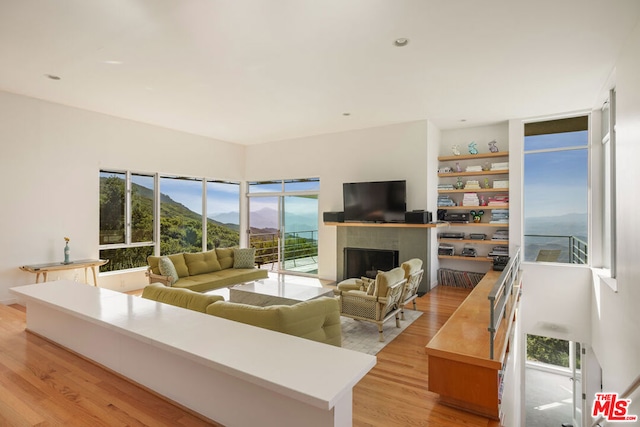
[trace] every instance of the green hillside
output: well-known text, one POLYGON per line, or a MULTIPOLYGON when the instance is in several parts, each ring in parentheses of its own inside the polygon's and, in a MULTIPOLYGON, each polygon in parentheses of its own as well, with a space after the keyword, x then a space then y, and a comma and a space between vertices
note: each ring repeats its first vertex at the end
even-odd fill
MULTIPOLYGON (((161 193, 160 228, 160 245, 162 254, 185 252, 197 252, 202 250, 202 216, 161 193)), ((101 244, 124 242, 123 232, 124 228, 124 181, 117 177, 102 177, 100 181, 101 190, 100 211, 101 234, 100 239, 101 244)), ((153 190, 132 183, 132 241, 137 242, 151 241, 153 234, 153 190)), ((111 260, 108 264, 102 267, 100 271, 112 271, 146 265, 146 257, 153 253, 153 247, 139 247, 101 251, 100 257, 111 260)), ((207 249, 218 247, 232 247, 239 245, 239 233, 237 225, 231 227, 207 218, 207 249)))

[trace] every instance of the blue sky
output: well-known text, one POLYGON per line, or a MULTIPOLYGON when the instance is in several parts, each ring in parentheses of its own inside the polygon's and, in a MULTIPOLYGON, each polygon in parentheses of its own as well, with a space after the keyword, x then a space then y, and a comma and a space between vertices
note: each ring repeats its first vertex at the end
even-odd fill
POLYGON ((587 131, 525 137, 524 184, 524 207, 525 217, 535 217, 554 216, 575 213, 587 213, 588 203, 588 153, 587 149, 588 137, 587 131), (535 153, 526 153, 526 151, 567 147, 586 147, 583 149, 575 150, 535 153))

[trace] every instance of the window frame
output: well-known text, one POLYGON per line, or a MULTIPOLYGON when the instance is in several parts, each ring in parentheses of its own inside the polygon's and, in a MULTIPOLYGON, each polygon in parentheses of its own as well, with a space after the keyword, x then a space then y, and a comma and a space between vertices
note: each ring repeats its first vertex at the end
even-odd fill
MULTIPOLYGON (((238 205, 239 219, 243 216, 241 199, 242 195, 242 182, 203 177, 193 177, 170 174, 143 172, 113 168, 99 168, 99 174, 125 174, 124 225, 125 243, 98 244, 98 251, 146 247, 153 247, 153 255, 161 256, 161 178, 178 179, 184 179, 201 183, 202 192, 202 217, 201 228, 203 235, 201 251, 207 251, 208 238, 203 237, 208 236, 207 229, 208 208, 207 183, 220 183, 238 185, 238 205), (132 242, 132 176, 138 176, 153 177, 153 240, 146 242, 132 242)), ((100 274, 107 274, 146 269, 146 265, 138 267, 102 272, 100 274)), ((241 242, 241 233, 239 233, 239 245, 241 242)))
MULTIPOLYGON (((536 154, 585 150, 587 154, 587 224, 587 247, 589 251, 587 254, 587 262, 584 264, 575 264, 568 262, 557 262, 561 265, 583 265, 591 267, 594 261, 592 246, 594 243, 594 237, 592 232, 593 214, 594 208, 592 190, 593 176, 592 164, 594 153, 592 149, 594 134, 593 120, 592 113, 588 111, 582 111, 567 115, 537 118, 523 123, 522 158, 522 172, 523 176, 522 183, 522 245, 525 250, 524 254, 526 255, 525 240, 526 236, 525 229, 525 222, 526 208, 525 204, 526 184, 524 178, 525 172, 524 165, 527 154, 536 154), (545 122, 551 122, 560 121, 566 119, 580 119, 582 118, 586 119, 587 125, 587 142, 583 145, 578 145, 555 148, 546 148, 526 150, 524 138, 531 135, 527 135, 527 125, 541 125, 545 122)), ((555 132, 541 133, 535 135, 551 135, 564 132, 555 132)), ((572 129, 565 132, 580 131, 585 129, 572 129)), ((543 262, 541 261, 529 260, 528 262, 543 262)), ((570 123, 569 128, 574 127, 570 123)))

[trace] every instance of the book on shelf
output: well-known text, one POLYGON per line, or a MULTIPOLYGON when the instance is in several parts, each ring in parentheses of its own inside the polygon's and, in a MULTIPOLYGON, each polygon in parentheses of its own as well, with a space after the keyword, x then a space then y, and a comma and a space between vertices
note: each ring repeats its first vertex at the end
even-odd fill
POLYGON ((478 165, 476 166, 467 166, 465 170, 467 171, 465 172, 481 172, 482 170, 482 166, 478 165))
POLYGON ((462 204, 462 206, 480 206, 480 202, 477 193, 465 193, 463 197, 462 204))
POLYGON ((464 188, 465 189, 479 189, 481 188, 478 180, 468 180, 465 185, 464 188))
POLYGON ((509 220, 509 210, 505 209, 496 209, 492 210, 490 223, 501 223, 508 224, 509 220))
POLYGON ((439 195, 437 201, 438 208, 439 207, 449 207, 456 206, 456 203, 452 200, 450 196, 446 195, 439 195))
POLYGON ((494 162, 496 163, 491 163, 490 171, 491 170, 493 171, 498 170, 508 170, 509 168, 509 162, 494 162))

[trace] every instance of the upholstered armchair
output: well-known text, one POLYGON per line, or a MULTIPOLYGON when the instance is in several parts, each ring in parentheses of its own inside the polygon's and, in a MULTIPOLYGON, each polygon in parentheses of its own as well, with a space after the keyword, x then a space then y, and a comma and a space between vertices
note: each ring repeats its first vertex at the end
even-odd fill
POLYGON ((401 312, 401 319, 405 320, 404 311, 405 306, 412 302, 413 304, 413 309, 416 310, 416 301, 419 286, 423 278, 424 271, 422 267, 423 263, 421 259, 413 258, 401 264, 401 268, 404 270, 406 282, 400 304, 401 312))
POLYGON ((396 327, 400 327, 399 318, 401 297, 404 291, 404 286, 406 282, 404 270, 399 267, 387 272, 379 272, 375 280, 375 284, 369 287, 369 292, 365 290, 339 290, 340 314, 344 316, 359 320, 371 322, 377 324, 379 332, 379 340, 384 342, 383 329, 383 323, 393 317, 396 319, 396 327))

